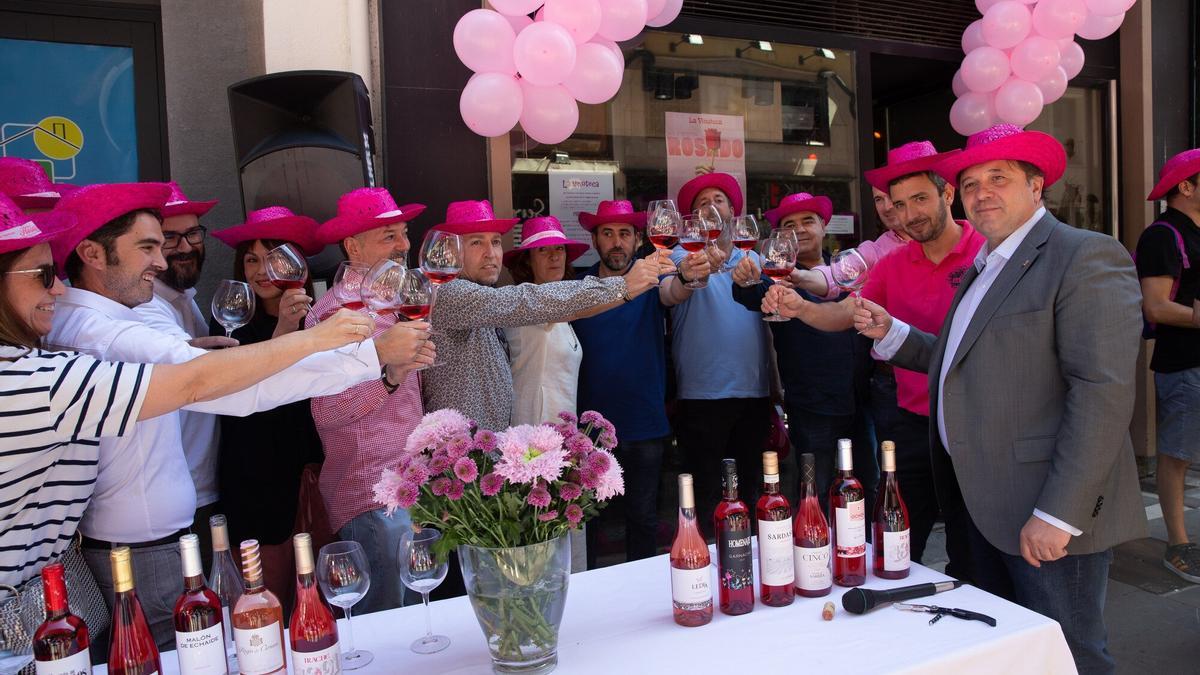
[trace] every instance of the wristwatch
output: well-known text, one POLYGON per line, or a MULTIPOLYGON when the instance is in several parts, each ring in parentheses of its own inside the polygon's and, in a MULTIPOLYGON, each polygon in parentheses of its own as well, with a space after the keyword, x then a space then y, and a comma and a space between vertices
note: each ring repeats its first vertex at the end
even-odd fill
POLYGON ((400 385, 399 383, 393 384, 389 381, 385 366, 385 368, 381 370, 381 381, 385 389, 389 395, 394 393, 398 389, 400 385))
POLYGON ((690 283, 690 281, 684 277, 683 273, 681 268, 678 268, 676 274, 679 280, 683 283, 690 283))

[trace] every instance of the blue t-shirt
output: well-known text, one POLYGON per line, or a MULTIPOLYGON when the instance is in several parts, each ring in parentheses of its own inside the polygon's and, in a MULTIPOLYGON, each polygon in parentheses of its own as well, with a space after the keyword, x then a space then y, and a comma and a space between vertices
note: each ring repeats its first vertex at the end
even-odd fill
MULTIPOLYGON (((579 374, 577 411, 596 410, 613 423, 621 442, 661 438, 671 434, 665 410, 666 382, 665 331, 665 311, 654 288, 627 302, 596 316, 575 321, 572 325, 584 351, 579 374)), ((598 263, 587 270, 586 275, 598 276, 598 263)))
MULTIPOLYGON (((706 288, 694 290, 690 298, 672 309, 673 328, 672 349, 679 399, 763 398, 769 396, 767 339, 768 333, 760 313, 748 311, 732 297, 732 270, 747 253, 735 248, 721 271, 710 276, 706 288)), ((672 253, 672 260, 678 263, 687 253, 680 248, 672 253)))

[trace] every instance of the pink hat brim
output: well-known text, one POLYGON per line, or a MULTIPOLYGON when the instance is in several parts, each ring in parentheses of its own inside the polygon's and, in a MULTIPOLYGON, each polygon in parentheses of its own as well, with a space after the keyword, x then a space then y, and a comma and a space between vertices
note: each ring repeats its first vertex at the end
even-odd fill
POLYGON ((162 207, 161 214, 164 219, 182 215, 194 215, 198 217, 202 217, 218 204, 218 200, 212 200, 210 201, 186 201, 176 204, 167 204, 162 207))
POLYGON ((889 165, 865 171, 864 176, 867 182, 873 187, 888 194, 890 184, 894 179, 913 174, 932 171, 938 163, 961 152, 958 148, 950 151, 911 160, 893 165, 889 165))
POLYGON ((1161 178, 1147 197, 1147 201, 1154 201, 1162 198, 1181 182, 1195 175, 1200 172, 1200 154, 1196 159, 1182 164, 1161 178))
POLYGON ((213 233, 216 238, 232 248, 246 241, 263 240, 276 240, 290 242, 300 247, 306 256, 315 256, 323 250, 324 246, 315 236, 317 225, 316 221, 306 216, 295 215, 254 223, 245 223, 224 229, 213 233))
POLYGON ((1019 134, 1005 137, 971 148, 966 148, 937 163, 932 169, 954 187, 958 187, 958 176, 963 170, 979 164, 994 161, 1025 161, 1037 166, 1045 175, 1044 188, 1048 188, 1060 179, 1064 173, 1067 161, 1066 153, 1061 143, 1048 134, 1036 131, 1025 131, 1019 134))
POLYGON ((486 220, 451 223, 440 223, 432 229, 448 232, 462 236, 481 233, 491 233, 506 234, 518 223, 520 219, 492 219, 486 220))
MULTIPOLYGON (((39 231, 36 235, 26 238, 0 238, 0 250, 0 254, 31 248, 39 244, 52 241, 73 227, 75 223, 73 217, 66 213, 53 211, 34 214, 25 214, 26 221, 36 226, 39 231)), ((0 233, 0 237, 4 234, 0 233)))
POLYGON ((699 176, 688 181, 680 188, 677 198, 677 205, 685 214, 694 212, 693 204, 699 193, 708 188, 718 188, 727 195, 733 208, 733 215, 738 216, 742 214, 744 203, 744 198, 739 183, 732 175, 724 173, 712 173, 699 176))
POLYGON ((346 238, 371 230, 400 222, 410 222, 418 217, 428 208, 422 204, 413 203, 399 206, 400 214, 382 217, 335 216, 318 227, 317 237, 323 245, 327 245, 340 242, 346 238))
POLYGON ((13 195, 9 197, 18 207, 24 210, 33 209, 53 209, 62 196, 36 195, 13 195))
POLYGON ((99 203, 91 204, 91 209, 88 213, 92 220, 85 222, 77 222, 74 227, 66 231, 52 241, 53 258, 61 276, 65 278, 65 262, 71 252, 91 234, 104 225, 121 215, 140 210, 151 210, 160 211, 170 195, 169 187, 161 183, 134 183, 121 185, 118 199, 112 199, 99 203))
POLYGON ((598 215, 582 211, 577 214, 580 225, 586 230, 591 232, 600 225, 617 223, 630 225, 639 230, 644 230, 647 222, 647 211, 626 214, 598 215))
POLYGON ((539 240, 533 245, 529 246, 521 245, 505 253, 503 257, 503 262, 505 266, 510 266, 512 262, 521 252, 530 250, 537 248, 560 245, 564 245, 566 249, 566 262, 569 264, 587 252, 590 246, 576 241, 564 238, 552 239, 539 240))
POLYGON ((808 211, 813 212, 822 218, 823 221, 827 226, 832 215, 832 201, 827 196, 815 196, 808 199, 800 200, 788 203, 767 211, 764 215, 773 226, 778 227, 784 218, 795 213, 808 211))

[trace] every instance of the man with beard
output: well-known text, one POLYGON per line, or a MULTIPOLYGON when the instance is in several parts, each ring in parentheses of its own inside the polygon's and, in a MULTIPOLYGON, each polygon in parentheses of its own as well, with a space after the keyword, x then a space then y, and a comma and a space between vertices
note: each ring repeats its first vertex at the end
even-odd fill
MULTIPOLYGON (((939 154, 931 143, 924 142, 905 145, 890 152, 888 165, 865 174, 874 187, 887 188, 911 242, 879 260, 870 272, 861 296, 887 308, 892 315, 933 335, 940 330, 961 279, 986 240, 967 221, 954 221, 949 213, 956 189, 932 170, 936 162, 957 152, 939 154)), ((939 510, 930 461, 928 378, 925 373, 895 367, 900 418, 892 427, 891 436, 897 448, 897 477, 911 516, 911 560, 919 563, 939 510)), ((783 302, 798 313, 798 318, 813 327, 829 332, 852 328, 856 300, 851 296, 838 303, 816 304, 777 284, 769 290, 763 305, 783 302)), ((961 577, 967 576, 966 525, 954 514, 946 512, 948 563, 946 573, 961 577)))
MULTIPOLYGON (((692 295, 673 275, 665 280, 657 293, 646 293, 604 313, 574 321, 573 327, 583 348, 578 387, 578 410, 597 410, 616 426, 619 443, 614 451, 625 473, 625 495, 618 498, 624 508, 626 561, 654 556, 657 552, 657 498, 663 455, 671 433, 665 410, 666 380, 665 333, 666 308, 678 304, 692 295)), ((647 214, 635 211, 630 201, 602 201, 595 213, 579 213, 579 223, 592 234, 592 243, 601 260, 584 273, 604 279, 624 275, 632 268, 635 252, 641 245, 647 214)), ((701 278, 709 275, 709 262, 706 256, 687 256, 680 265, 686 278, 701 278)), ((596 537, 609 510, 604 510, 600 521, 589 527, 589 568, 594 566, 598 543, 596 537)))

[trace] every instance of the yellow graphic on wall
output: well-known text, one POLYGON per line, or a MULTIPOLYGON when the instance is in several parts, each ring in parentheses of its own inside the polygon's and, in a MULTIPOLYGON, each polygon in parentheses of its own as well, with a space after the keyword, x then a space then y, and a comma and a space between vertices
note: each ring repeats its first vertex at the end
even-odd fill
MULTIPOLYGON (((0 130, 0 149, 7 150, 8 144, 23 138, 30 137, 35 147, 45 158, 33 158, 42 164, 51 180, 68 179, 75 177, 75 158, 82 150, 84 143, 84 135, 79 125, 69 118, 62 116, 47 116, 35 124, 5 123, 0 130), (54 162, 69 162, 69 168, 58 167, 54 162)), ((8 155, 4 151, 0 156, 8 155)))

